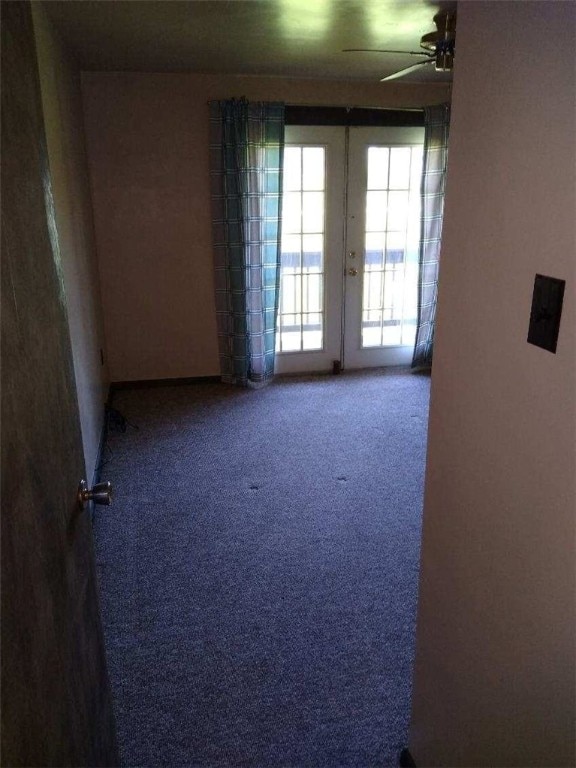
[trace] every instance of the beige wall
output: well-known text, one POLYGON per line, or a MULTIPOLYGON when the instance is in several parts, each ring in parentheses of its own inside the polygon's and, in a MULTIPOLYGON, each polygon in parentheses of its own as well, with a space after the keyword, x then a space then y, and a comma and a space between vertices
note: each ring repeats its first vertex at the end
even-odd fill
POLYGON ((571 3, 473 3, 459 4, 457 65, 452 102, 453 109, 436 349, 432 387, 415 678, 410 748, 418 766, 574 766, 575 680, 575 456, 576 450, 575 291, 575 23, 576 7, 571 3), (526 343, 533 280, 537 272, 567 280, 557 355, 526 343))
POLYGON ((219 373, 213 289, 208 158, 208 100, 244 96, 252 100, 283 100, 288 103, 305 104, 418 107, 447 100, 447 86, 384 85, 266 78, 181 74, 83 73, 83 88, 87 139, 110 374, 113 381, 211 375, 219 373))
POLYGON ((84 143, 83 116, 79 70, 62 45, 39 3, 32 3, 46 135, 62 266, 64 279, 87 478, 93 480, 104 417, 104 404, 107 394, 107 372, 101 363, 100 350, 104 345, 99 283, 94 242, 93 221, 84 143))

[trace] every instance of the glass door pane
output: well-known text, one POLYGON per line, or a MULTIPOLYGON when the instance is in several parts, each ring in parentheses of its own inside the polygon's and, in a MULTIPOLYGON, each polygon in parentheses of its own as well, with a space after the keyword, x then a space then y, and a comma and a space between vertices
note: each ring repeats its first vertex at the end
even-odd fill
POLYGON ((420 212, 420 181, 422 162, 422 146, 368 146, 366 156, 367 168, 366 209, 364 243, 364 274, 362 308, 361 348, 413 345, 416 327, 418 255, 420 212))
POLYGON ((278 353, 322 350, 324 346, 324 271, 326 151, 324 146, 291 145, 285 148, 282 221, 280 296, 276 348, 278 353))

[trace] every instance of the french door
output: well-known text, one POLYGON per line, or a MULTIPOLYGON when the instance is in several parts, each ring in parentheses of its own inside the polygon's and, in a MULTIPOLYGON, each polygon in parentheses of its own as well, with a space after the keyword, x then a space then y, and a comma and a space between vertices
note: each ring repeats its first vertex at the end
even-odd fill
POLYGON ((280 300, 277 329, 276 373, 329 371, 337 360, 342 367, 349 369, 410 363, 416 328, 418 255, 423 128, 287 126, 284 168, 280 300))

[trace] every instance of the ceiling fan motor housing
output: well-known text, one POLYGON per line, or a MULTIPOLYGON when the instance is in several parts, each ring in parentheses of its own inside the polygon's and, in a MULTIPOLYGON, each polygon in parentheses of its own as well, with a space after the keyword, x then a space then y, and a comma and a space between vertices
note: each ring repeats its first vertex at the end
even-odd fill
POLYGON ((454 41, 442 41, 436 46, 435 55, 435 70, 444 72, 452 70, 454 65, 454 41))
POLYGON ((454 64, 455 40, 455 18, 454 14, 446 13, 438 13, 434 18, 437 28, 435 32, 426 34, 421 38, 420 45, 423 49, 435 55, 435 71, 452 71, 454 64))

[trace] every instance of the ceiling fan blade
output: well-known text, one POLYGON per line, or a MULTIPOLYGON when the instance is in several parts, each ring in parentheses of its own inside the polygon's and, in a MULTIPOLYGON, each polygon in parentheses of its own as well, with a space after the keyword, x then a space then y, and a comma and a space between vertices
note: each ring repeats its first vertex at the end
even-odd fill
POLYGON ((343 52, 366 52, 398 54, 407 55, 424 56, 428 57, 431 55, 429 53, 422 51, 402 51, 394 50, 372 49, 353 48, 351 49, 343 49, 342 53, 343 52))
POLYGON ((433 64, 435 61, 435 56, 424 61, 417 63, 388 76, 381 79, 380 82, 390 81, 404 76, 413 71, 417 70, 420 66, 429 64, 433 64))

